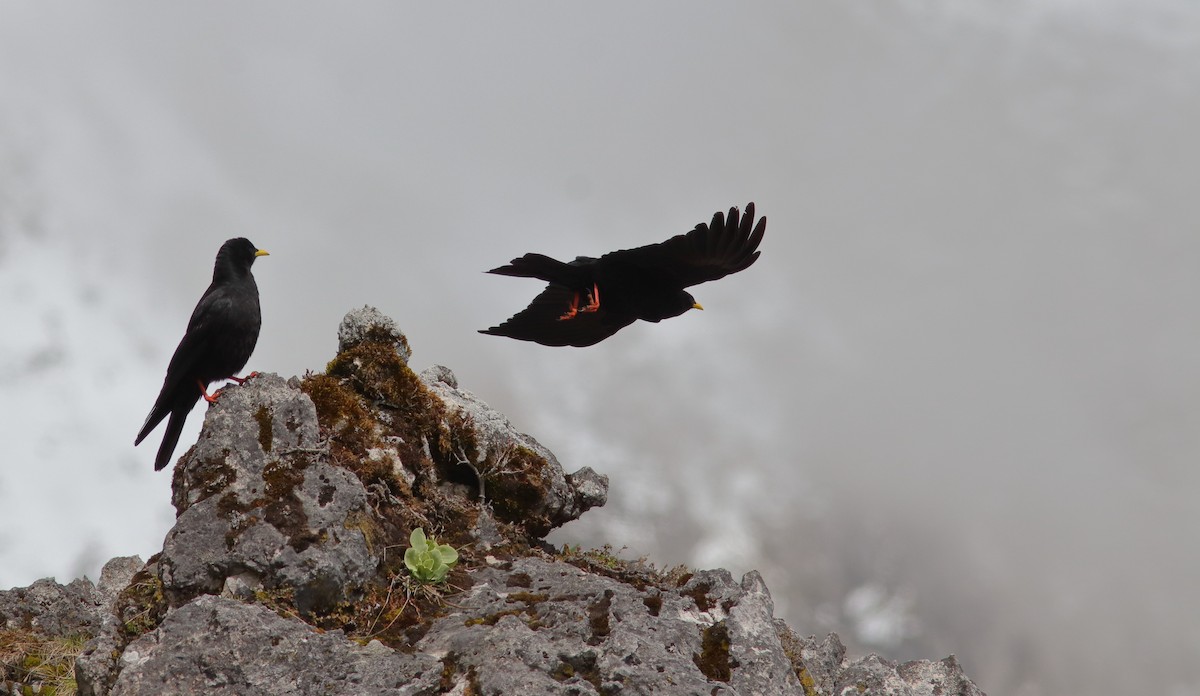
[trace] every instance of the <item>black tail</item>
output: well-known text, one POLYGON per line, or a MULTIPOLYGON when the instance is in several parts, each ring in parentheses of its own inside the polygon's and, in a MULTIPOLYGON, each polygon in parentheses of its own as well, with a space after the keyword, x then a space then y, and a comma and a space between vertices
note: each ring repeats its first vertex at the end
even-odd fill
POLYGON ((161 470, 169 464, 177 444, 190 409, 171 412, 162 442, 156 456, 155 465, 155 471, 161 470))
POLYGON ((171 411, 156 404, 154 408, 147 417, 141 429, 136 437, 134 444, 136 446, 142 442, 146 437, 171 411))
POLYGON ((523 256, 512 260, 509 265, 491 269, 488 273, 510 276, 535 278, 572 288, 583 287, 590 285, 589 275, 586 267, 565 263, 544 255, 535 253, 528 253, 523 256))
POLYGON ((161 470, 169 463, 181 434, 186 418, 201 396, 197 388, 194 392, 190 390, 177 390, 172 399, 166 401, 160 394, 160 400, 166 403, 157 403, 148 416, 135 441, 135 446, 140 443, 169 415, 165 432, 155 460, 155 470, 161 470))

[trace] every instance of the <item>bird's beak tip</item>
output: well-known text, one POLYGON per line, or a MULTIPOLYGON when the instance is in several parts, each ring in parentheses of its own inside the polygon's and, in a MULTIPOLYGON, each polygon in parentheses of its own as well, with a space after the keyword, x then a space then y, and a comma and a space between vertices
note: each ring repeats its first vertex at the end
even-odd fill
POLYGON ((268 256, 269 256, 269 252, 264 249, 258 249, 255 253, 255 257, 268 256))
POLYGON ((697 302, 692 305, 692 308, 700 310, 704 309, 702 305, 697 302))

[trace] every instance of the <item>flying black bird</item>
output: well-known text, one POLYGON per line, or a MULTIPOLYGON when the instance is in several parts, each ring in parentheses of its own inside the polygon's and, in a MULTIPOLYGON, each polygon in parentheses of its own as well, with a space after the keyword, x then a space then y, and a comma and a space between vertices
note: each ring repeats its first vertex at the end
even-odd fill
POLYGON ((166 431, 155 461, 155 471, 164 469, 173 453, 187 416, 201 396, 211 403, 216 401, 216 395, 210 396, 206 388, 211 382, 229 379, 241 384, 253 374, 244 379, 233 376, 244 367, 252 353, 259 335, 261 323, 259 293, 250 268, 257 257, 269 255, 244 238, 235 238, 225 242, 217 253, 212 282, 194 309, 185 334, 171 359, 161 391, 135 441, 135 447, 169 414, 166 431))
POLYGON ((761 252, 756 250, 765 234, 766 217, 754 224, 754 203, 749 203, 743 216, 736 207, 730 209, 727 216, 717 211, 709 225, 699 224, 691 231, 656 244, 608 253, 597 259, 580 256, 568 264, 540 254, 529 253, 489 272, 494 274, 536 278, 550 282, 528 307, 501 324, 479 332, 531 341, 550 346, 589 346, 598 343, 638 319, 655 322, 680 315, 690 309, 704 309, 684 288, 744 270, 755 262, 761 252))

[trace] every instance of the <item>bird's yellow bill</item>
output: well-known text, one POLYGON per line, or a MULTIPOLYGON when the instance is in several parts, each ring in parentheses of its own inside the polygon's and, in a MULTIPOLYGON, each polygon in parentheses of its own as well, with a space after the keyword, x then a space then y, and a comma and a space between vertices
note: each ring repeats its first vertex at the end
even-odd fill
POLYGON ((255 253, 255 257, 268 256, 269 256, 269 252, 263 249, 258 249, 255 253))
POLYGON ((697 303, 692 304, 692 308, 700 310, 704 309, 701 304, 697 303))

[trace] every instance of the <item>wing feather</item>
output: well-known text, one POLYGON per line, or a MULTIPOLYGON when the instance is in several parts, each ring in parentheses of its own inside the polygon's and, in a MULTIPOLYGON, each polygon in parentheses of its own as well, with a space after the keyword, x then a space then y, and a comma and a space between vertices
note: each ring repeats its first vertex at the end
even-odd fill
POLYGON ((660 243, 605 254, 600 261, 632 267, 644 272, 671 278, 680 288, 715 280, 746 269, 756 261, 760 254, 757 248, 765 235, 766 217, 762 218, 754 225, 755 209, 752 201, 747 205, 744 215, 735 206, 729 210, 728 215, 718 211, 707 225, 702 223, 686 234, 678 235, 660 243))
POLYGON ((173 409, 178 404, 187 401, 193 391, 198 394, 198 388, 187 381, 188 376, 193 374, 198 361, 209 351, 212 332, 208 327, 215 315, 227 310, 230 303, 227 293, 214 281, 204 293, 194 309, 183 337, 171 357, 161 390, 135 441, 135 445, 140 443, 173 409))

